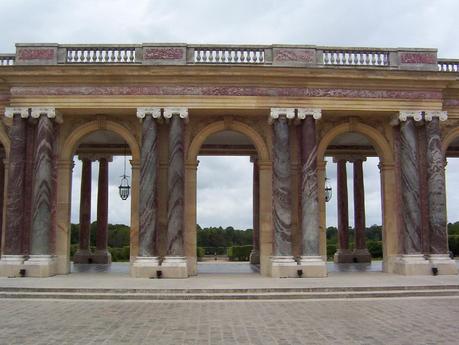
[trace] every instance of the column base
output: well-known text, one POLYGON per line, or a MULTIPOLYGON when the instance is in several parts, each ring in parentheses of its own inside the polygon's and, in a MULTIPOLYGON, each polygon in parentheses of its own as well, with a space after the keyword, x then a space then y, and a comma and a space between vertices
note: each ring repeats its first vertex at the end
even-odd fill
POLYGON ((424 258, 424 255, 420 254, 406 254, 401 256, 397 258, 394 264, 394 273, 404 275, 432 275, 431 266, 429 261, 424 258))
POLYGON ((297 262, 294 260, 293 256, 270 256, 271 266, 271 277, 276 278, 298 278, 298 271, 297 273, 298 266, 297 262))
POLYGON ((159 271, 159 257, 136 257, 135 261, 131 264, 130 273, 131 277, 138 278, 157 278, 157 271, 159 271))
POLYGON ((371 255, 368 250, 368 249, 364 248, 366 249, 354 249, 353 253, 353 262, 358 263, 370 263, 371 261, 371 255))
POLYGON ((440 275, 457 275, 458 273, 458 269, 455 261, 451 259, 449 255, 447 254, 432 254, 430 255, 429 256, 429 260, 432 268, 437 268, 438 270, 437 274, 440 275))
POLYGON ((26 271, 26 277, 50 277, 56 275, 56 261, 53 255, 30 255, 28 260, 24 262, 24 268, 26 271))
POLYGON ((25 259, 23 255, 2 255, 0 261, 0 276, 5 277, 20 277, 20 269, 23 269, 23 264, 25 259))
POLYGON ((336 253, 334 255, 334 262, 337 263, 354 263, 354 256, 353 252, 348 249, 338 249, 336 253))
POLYGON ((160 275, 164 278, 188 278, 187 261, 186 257, 178 256, 166 256, 162 262, 159 270, 163 273, 160 275))
POLYGON ((91 256, 92 260, 92 263, 97 264, 111 264, 112 260, 111 255, 107 250, 96 250, 96 252, 91 256))
POLYGON ((324 262, 321 256, 301 256, 299 264, 296 270, 302 270, 302 275, 299 277, 306 278, 322 278, 327 276, 327 267, 326 262, 324 262))
POLYGON ((73 259, 73 263, 76 264, 91 264, 93 260, 92 256, 93 256, 91 252, 88 250, 80 250, 80 249, 74 254, 73 259))
POLYGON ((250 254, 249 260, 251 264, 260 264, 260 255, 259 251, 255 250, 252 250, 250 254))

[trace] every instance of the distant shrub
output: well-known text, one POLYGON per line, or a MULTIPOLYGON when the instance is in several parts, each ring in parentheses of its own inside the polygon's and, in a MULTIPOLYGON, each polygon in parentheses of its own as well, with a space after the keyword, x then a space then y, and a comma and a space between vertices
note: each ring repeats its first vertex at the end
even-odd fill
POLYGON ((197 247, 197 255, 198 259, 203 257, 206 253, 205 252, 205 248, 201 247, 197 247))
POLYGON ((333 243, 329 243, 331 244, 327 244, 327 258, 330 260, 332 260, 337 249, 337 245, 333 243))
POLYGON ((233 246, 228 248, 227 253, 228 256, 230 261, 249 261, 250 254, 254 246, 250 245, 246 245, 244 246, 233 246))
POLYGON ((129 261, 130 257, 130 248, 129 246, 125 246, 121 248, 113 248, 109 247, 109 251, 112 257, 112 262, 124 262, 129 261))
POLYGON ((383 256, 383 254, 382 241, 378 241, 371 240, 367 241, 367 246, 369 253, 370 251, 371 256, 373 259, 382 258, 383 256))
POLYGON ((459 256, 459 235, 451 235, 449 236, 448 237, 449 249, 452 253, 453 251, 454 256, 459 256))

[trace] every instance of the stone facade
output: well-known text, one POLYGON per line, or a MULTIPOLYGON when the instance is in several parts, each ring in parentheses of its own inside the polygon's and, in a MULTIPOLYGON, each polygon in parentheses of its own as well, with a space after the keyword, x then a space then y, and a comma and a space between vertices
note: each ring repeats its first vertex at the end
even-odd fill
POLYGON ((221 47, 178 44, 86 47, 86 55, 73 46, 19 44, 13 67, 0 68, 0 109, 5 115, 0 127, 0 139, 4 160, 0 166, 0 191, 4 191, 3 203, 0 272, 4 276, 19 276, 24 269, 27 276, 47 276, 70 273, 70 198, 73 160, 77 155, 83 162, 80 208, 80 242, 74 261, 107 263, 111 260, 107 249, 108 175, 111 156, 120 153, 117 141, 99 146, 86 143, 84 138, 112 132, 126 143, 131 155, 131 276, 142 278, 184 278, 196 274, 196 174, 200 152, 251 155, 254 166, 254 250, 250 261, 260 264, 261 275, 277 277, 326 277, 325 196, 325 155, 334 157, 338 167, 339 249, 335 257, 336 262, 365 262, 371 259, 365 244, 365 207, 362 163, 368 155, 380 158, 384 272, 404 274, 432 274, 433 267, 441 274, 457 274, 456 265, 447 256, 446 209, 444 159, 450 154, 456 154, 456 140, 459 136, 459 95, 457 91, 457 67, 454 62, 438 59, 435 50, 339 48, 308 46, 241 46, 221 47), (92 253, 89 246, 91 163, 99 164, 96 251, 92 253), (354 250, 349 248, 346 173, 347 164, 353 164, 356 243, 354 250), (208 143, 208 138, 220 132, 237 132, 244 135, 252 144, 208 143), (344 135, 353 143, 343 144, 335 140, 344 135))

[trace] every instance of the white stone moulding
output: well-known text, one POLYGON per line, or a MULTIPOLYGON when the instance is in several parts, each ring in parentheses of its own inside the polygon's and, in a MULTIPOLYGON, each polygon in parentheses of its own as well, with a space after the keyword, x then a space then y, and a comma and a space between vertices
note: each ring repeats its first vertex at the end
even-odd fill
POLYGON ((434 117, 438 117, 440 121, 445 121, 449 118, 448 117, 447 111, 426 111, 425 114, 425 120, 428 121, 432 121, 433 116, 434 117))
POLYGON ((270 116, 270 120, 274 120, 279 118, 281 116, 286 116, 287 119, 293 119, 295 116, 295 108, 271 108, 270 116))
POLYGON ((411 117, 415 120, 413 121, 421 121, 423 117, 423 111, 417 110, 414 110, 410 111, 400 111, 399 114, 399 120, 401 121, 405 121, 410 117, 411 117))
POLYGON ((164 108, 164 116, 167 120, 168 119, 172 118, 173 115, 179 115, 179 117, 183 119, 187 119, 188 117, 188 109, 184 107, 176 107, 172 108, 164 108))
POLYGON ((25 107, 5 107, 5 114, 4 112, 5 117, 9 118, 13 118, 15 114, 16 115, 20 115, 22 119, 23 118, 28 118, 29 116, 29 108, 25 107))
POLYGON ((157 119, 161 117, 161 108, 155 107, 138 107, 137 110, 136 114, 139 119, 142 119, 146 117, 144 116, 150 115, 154 118, 157 119))
POLYGON ((306 118, 306 116, 310 115, 313 116, 314 119, 317 120, 321 119, 322 116, 322 112, 320 108, 299 108, 297 109, 298 115, 298 119, 302 120, 306 118))
POLYGON ((49 118, 55 118, 56 116, 56 112, 55 108, 51 107, 32 107, 31 110, 31 117, 34 118, 38 118, 41 116, 39 115, 44 115, 48 117, 49 118))

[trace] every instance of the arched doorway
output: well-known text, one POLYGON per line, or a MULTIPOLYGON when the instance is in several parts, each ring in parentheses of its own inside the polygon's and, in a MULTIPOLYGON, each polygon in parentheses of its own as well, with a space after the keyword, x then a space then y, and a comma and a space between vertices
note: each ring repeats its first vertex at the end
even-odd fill
MULTIPOLYGON (((382 218, 382 269, 386 272, 392 272, 394 260, 399 252, 397 234, 397 216, 395 207, 395 175, 393 155, 388 142, 378 131, 371 127, 361 123, 346 123, 335 127, 323 136, 318 148, 319 183, 324 187, 325 183, 327 162, 324 157, 335 157, 337 178, 340 188, 335 189, 335 197, 339 195, 338 208, 339 228, 343 233, 339 234, 338 247, 343 247, 334 258, 336 262, 351 262, 368 260, 368 253, 364 250, 365 242, 363 238, 365 230, 364 194, 359 192, 363 191, 363 163, 366 157, 379 157, 381 198, 380 203, 382 218), (349 246, 348 228, 349 220, 348 210, 346 161, 352 161, 356 173, 353 180, 356 184, 358 211, 355 216, 360 227, 359 245, 355 252, 349 246)), ((321 230, 321 256, 327 256, 325 190, 319 187, 319 195, 321 230)))
POLYGON ((261 136, 248 125, 235 121, 228 122, 218 121, 204 128, 193 138, 188 150, 186 168, 185 183, 186 187, 185 226, 185 239, 187 255, 189 259, 189 272, 194 276, 197 272, 197 260, 196 256, 197 248, 196 239, 197 217, 197 181, 198 155, 220 148, 220 152, 235 153, 242 155, 256 155, 259 173, 258 180, 260 187, 258 201, 259 212, 255 224, 258 220, 259 234, 260 273, 267 276, 269 260, 272 251, 271 198, 272 189, 271 182, 271 165, 267 148, 261 136), (231 145, 230 139, 240 144, 241 145, 231 145), (225 143, 230 146, 222 147, 225 143))
POLYGON ((71 206, 72 195, 71 191, 72 179, 73 158, 79 151, 80 144, 86 145, 87 144, 98 145, 94 140, 98 138, 99 132, 99 139, 105 137, 106 140, 98 144, 102 145, 99 149, 100 153, 107 152, 115 156, 125 154, 132 156, 131 165, 131 183, 130 203, 130 241, 129 260, 131 263, 137 254, 138 242, 138 195, 139 167, 140 151, 137 142, 130 131, 121 124, 111 121, 91 121, 75 129, 64 141, 58 166, 58 177, 60 184, 58 191, 57 224, 58 228, 56 236, 56 251, 58 262, 58 274, 65 274, 70 272, 71 206), (115 146, 111 147, 109 142, 115 140, 115 146))

